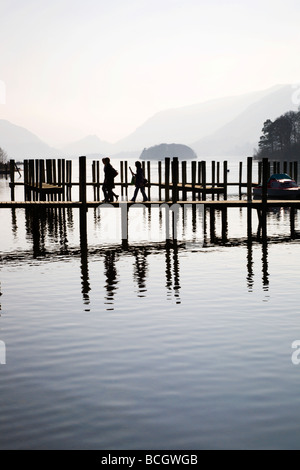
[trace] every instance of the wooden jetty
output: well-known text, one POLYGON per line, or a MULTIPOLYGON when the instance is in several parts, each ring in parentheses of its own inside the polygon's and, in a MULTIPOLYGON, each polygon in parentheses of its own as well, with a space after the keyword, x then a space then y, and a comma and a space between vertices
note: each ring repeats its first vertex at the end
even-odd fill
MULTIPOLYGON (((268 200, 267 193, 267 183, 270 173, 289 172, 296 180, 298 176, 298 162, 284 162, 282 166, 277 162, 271 162, 266 158, 259 162, 257 180, 253 183, 253 157, 247 157, 247 180, 243 182, 243 162, 239 163, 239 181, 228 183, 228 162, 211 162, 211 175, 207 175, 207 163, 194 161, 190 162, 190 175, 187 171, 187 162, 175 159, 166 158, 164 162, 158 161, 156 178, 151 169, 151 162, 142 162, 145 175, 148 180, 147 188, 149 200, 143 205, 150 208, 159 205, 165 205, 173 210, 175 204, 179 207, 185 207, 190 206, 194 209, 200 205, 204 211, 209 210, 213 221, 215 211, 222 211, 222 232, 224 236, 227 222, 227 210, 231 208, 247 208, 248 214, 248 236, 252 234, 252 210, 257 210, 259 221, 258 229, 263 236, 267 236, 266 213, 270 207, 285 207, 290 208, 291 226, 291 233, 295 232, 295 215, 300 206, 300 200, 285 201, 268 200), (253 185, 262 184, 263 188, 261 200, 254 200, 252 196, 253 185), (239 195, 238 199, 228 199, 228 186, 237 186, 239 195), (157 200, 150 199, 155 188, 158 194, 157 200), (242 189, 246 187, 246 198, 242 198, 242 189)), ((40 209, 79 209, 81 235, 86 233, 86 217, 88 209, 102 206, 101 197, 101 170, 102 164, 97 160, 92 161, 91 176, 91 181, 88 181, 87 160, 83 155, 79 160, 79 168, 78 181, 74 181, 72 177, 72 161, 63 159, 53 160, 24 160, 24 178, 22 182, 15 181, 15 161, 10 161, 10 178, 11 200, 0 202, 0 208, 7 208, 14 209, 21 208, 34 210, 37 215, 40 209), (18 186, 22 186, 24 190, 24 201, 15 201, 15 191, 18 186), (77 200, 72 200, 72 190, 75 186, 78 192, 77 200), (88 188, 92 189, 92 198, 88 199, 88 188)), ((130 182, 128 162, 121 160, 115 185, 121 190, 121 201, 110 203, 110 207, 117 207, 121 208, 122 217, 128 220, 128 209, 135 204, 127 200, 130 182)), ((127 240, 126 223, 122 224, 122 239, 127 240)))

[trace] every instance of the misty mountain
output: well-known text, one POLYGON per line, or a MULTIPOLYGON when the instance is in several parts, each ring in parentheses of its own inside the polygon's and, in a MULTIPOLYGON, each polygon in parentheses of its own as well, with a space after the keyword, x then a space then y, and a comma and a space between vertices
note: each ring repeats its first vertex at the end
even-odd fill
POLYGON ((253 150, 258 147, 258 143, 264 122, 268 119, 274 120, 281 115, 288 111, 297 111, 298 104, 292 102, 292 95, 293 91, 290 85, 280 87, 280 88, 268 94, 252 104, 235 118, 220 128, 210 135, 195 142, 191 145, 199 157, 210 156, 248 156, 253 155, 253 150))
POLYGON ((174 142, 191 147, 199 157, 247 156, 253 154, 253 149, 257 148, 263 124, 268 119, 275 119, 288 111, 297 111, 298 101, 292 99, 294 91, 291 85, 279 85, 269 89, 238 96, 221 98, 190 106, 162 111, 153 116, 127 137, 114 144, 103 141, 93 134, 70 144, 59 150, 52 148, 28 130, 4 120, 0 120, 0 145, 7 153, 9 158, 20 160, 28 158, 53 158, 57 157, 76 158, 81 155, 97 158, 107 155, 117 158, 130 159, 139 157, 144 148, 158 147, 162 141, 170 144, 174 142))
POLYGON ((99 158, 111 153, 113 146, 109 143, 101 140, 95 135, 90 135, 82 139, 72 143, 62 148, 62 152, 66 155, 71 157, 75 156, 86 155, 98 155, 99 158))
MULTIPOLYGON (((170 109, 156 114, 149 119, 134 132, 124 139, 121 140, 115 144, 114 149, 130 151, 159 144, 161 142, 179 142, 186 145, 190 145, 195 142, 210 135, 234 119, 246 110, 248 107, 261 100, 268 95, 281 90, 282 86, 276 86, 266 90, 249 93, 244 95, 221 98, 190 106, 174 109, 170 109)), ((291 103, 286 102, 288 111, 291 103)), ((291 87, 287 87, 290 91, 291 96, 291 87)), ((266 116, 269 112, 266 108, 266 116)))
POLYGON ((7 152, 8 158, 18 160, 22 160, 32 158, 54 158, 59 155, 58 151, 45 143, 34 134, 22 127, 13 124, 6 120, 0 120, 0 147, 7 152))
POLYGON ((189 147, 185 145, 179 144, 160 144, 160 145, 149 147, 151 148, 144 149, 139 159, 146 160, 162 160, 167 157, 172 158, 177 157, 181 160, 186 160, 195 159, 198 157, 193 150, 189 147))

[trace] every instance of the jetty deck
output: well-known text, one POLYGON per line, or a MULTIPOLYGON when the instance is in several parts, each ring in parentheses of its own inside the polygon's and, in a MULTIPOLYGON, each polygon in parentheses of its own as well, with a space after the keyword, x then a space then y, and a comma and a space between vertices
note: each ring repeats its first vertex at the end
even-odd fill
MULTIPOLYGON (((222 231, 225 235, 227 221, 227 210, 233 208, 246 208, 248 212, 247 224, 249 236, 252 229, 252 215, 253 209, 257 211, 259 223, 258 229, 265 237, 267 233, 267 210, 276 207, 290 208, 291 233, 295 233, 295 215, 300 206, 300 200, 277 200, 268 198, 267 189, 268 179, 271 173, 288 172, 296 181, 298 176, 298 162, 283 162, 283 169, 278 162, 270 162, 266 157, 258 165, 258 176, 254 183, 253 172, 253 158, 248 156, 246 169, 247 179, 243 181, 243 162, 239 163, 239 179, 235 182, 228 182, 228 162, 212 162, 210 175, 207 174, 207 166, 205 161, 197 162, 193 160, 190 164, 189 176, 187 162, 181 162, 176 158, 166 158, 164 162, 158 162, 156 178, 151 170, 151 162, 142 162, 145 175, 148 181, 146 190, 149 200, 140 204, 150 209, 159 206, 169 207, 173 212, 175 206, 184 208, 191 207, 210 211, 210 217, 213 222, 215 211, 222 211, 222 231), (253 198, 253 187, 258 184, 262 184, 262 197, 258 200, 253 198), (238 186, 238 199, 228 198, 228 186, 238 186), (246 188, 246 194, 242 197, 242 188, 246 188), (152 197, 155 189, 156 195, 152 197)), ((72 177, 72 161, 67 161, 63 159, 53 160, 24 160, 24 181, 15 181, 15 162, 10 160, 10 182, 11 196, 10 201, 0 201, 0 209, 29 209, 38 217, 39 211, 46 209, 79 209, 80 215, 80 227, 81 235, 87 231, 87 210, 107 205, 101 201, 101 192, 103 176, 100 170, 100 161, 92 161, 91 181, 87 177, 87 158, 83 155, 79 160, 79 173, 75 182, 72 177), (15 201, 16 189, 22 185, 24 189, 24 200, 15 201), (76 199, 72 200, 72 188, 76 188, 76 199)), ((116 180, 116 185, 121 192, 119 201, 109 203, 110 207, 121 208, 122 223, 130 208, 138 203, 129 201, 129 188, 131 188, 128 162, 120 162, 119 175, 116 180)), ((121 239, 126 239, 127 233, 123 230, 121 239)))

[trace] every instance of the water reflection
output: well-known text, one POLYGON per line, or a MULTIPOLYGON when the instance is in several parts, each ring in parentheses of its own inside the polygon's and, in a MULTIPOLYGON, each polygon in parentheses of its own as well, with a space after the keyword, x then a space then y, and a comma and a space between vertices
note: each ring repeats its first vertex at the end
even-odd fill
POLYGON ((133 277, 137 285, 138 289, 138 297, 145 297, 147 291, 146 282, 148 270, 148 263, 147 258, 148 254, 147 248, 139 248, 133 250, 133 254, 135 259, 133 277))
POLYGON ((105 287, 106 291, 105 302, 104 302, 107 306, 107 310, 114 310, 114 300, 117 289, 118 281, 118 275, 116 265, 118 256, 116 250, 108 249, 104 255, 104 271, 106 279, 105 287))
MULTIPOLYGON (((25 226, 27 239, 32 243, 32 257, 52 260, 56 257, 62 255, 66 257, 80 257, 81 292, 85 310, 89 312, 90 306, 91 284, 89 262, 97 257, 102 263, 105 281, 104 286, 104 305, 107 310, 114 310, 121 279, 118 263, 126 257, 132 267, 132 279, 137 297, 143 298, 147 297, 150 268, 150 261, 153 254, 162 253, 165 265, 164 271, 167 299, 173 301, 177 304, 181 303, 180 253, 184 254, 188 251, 204 251, 208 248, 227 245, 227 247, 246 246, 246 284, 249 292, 254 292, 255 276, 254 250, 261 249, 261 277, 259 281, 264 291, 268 291, 270 286, 270 278, 268 257, 269 243, 287 242, 299 238, 295 228, 297 214, 294 214, 292 226, 293 230, 290 236, 278 237, 267 236, 262 227, 265 218, 272 216, 277 224, 280 214, 289 221, 290 213, 286 211, 276 211, 270 214, 261 215, 259 231, 257 237, 253 236, 249 219, 249 210, 246 217, 248 224, 246 237, 233 238, 228 236, 228 217, 227 210, 208 210, 203 220, 192 207, 191 213, 177 219, 182 225, 182 232, 184 236, 188 235, 188 227, 192 227, 192 244, 186 241, 170 240, 153 243, 129 243, 128 240, 108 247, 102 246, 88 246, 88 230, 86 217, 83 213, 79 223, 80 228, 79 247, 70 247, 69 237, 75 232, 74 213, 69 209, 47 209, 43 211, 25 210, 25 226), (200 231, 204 236, 201 244, 195 243, 200 231)), ((19 231, 17 211, 11 210, 11 223, 13 236, 17 237, 19 231)), ((28 260, 28 254, 12 253, 2 257, 2 261, 17 260, 28 260)), ((151 211, 147 211, 147 223, 151 224, 151 211)), ((162 214, 159 212, 159 227, 163 228, 162 214)), ((240 210, 241 219, 243 214, 240 210)), ((95 223, 100 220, 96 218, 95 223)))

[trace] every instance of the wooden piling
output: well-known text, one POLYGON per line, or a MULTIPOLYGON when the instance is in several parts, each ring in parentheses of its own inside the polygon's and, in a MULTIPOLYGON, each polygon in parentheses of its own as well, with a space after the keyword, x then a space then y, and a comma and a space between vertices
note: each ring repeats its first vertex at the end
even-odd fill
POLYGON ((223 175, 224 193, 224 200, 227 200, 228 194, 228 185, 227 187, 228 181, 228 162, 226 161, 224 161, 223 166, 223 175))
POLYGON ((186 201, 187 199, 187 193, 186 189, 187 179, 187 163, 186 161, 182 161, 181 168, 182 166, 182 200, 186 201))
POLYGON ((169 192, 170 188, 170 158, 168 157, 166 158, 165 159, 165 201, 169 202, 168 201, 170 200, 170 196, 169 192))
POLYGON ((250 202, 252 201, 252 174, 253 162, 252 157, 248 157, 247 160, 247 201, 250 202))
POLYGON ((179 173, 179 161, 177 157, 174 157, 172 163, 172 201, 173 203, 177 203, 178 199, 179 199, 178 194, 179 173))
POLYGON ((15 160, 11 159, 10 162, 10 181, 11 197, 11 201, 15 201, 15 160))
POLYGON ((216 199, 215 198, 214 190, 215 186, 215 172, 216 168, 215 161, 212 161, 211 166, 211 173, 212 189, 212 200, 216 199))
POLYGON ((160 161, 158 161, 158 190, 159 194, 158 196, 160 202, 162 199, 162 162, 160 161))
POLYGON ((194 202, 196 199, 196 185, 197 167, 197 163, 196 161, 192 161, 191 164, 191 171, 192 189, 192 198, 194 202))
POLYGON ((205 201, 206 201, 207 197, 206 192, 207 183, 206 172, 206 161, 203 161, 201 162, 202 166, 202 200, 205 201))
POLYGON ((298 182, 298 163, 296 160, 294 163, 294 179, 297 184, 298 182))
POLYGON ((124 180, 125 190, 125 194, 128 200, 128 163, 126 160, 124 163, 124 180))
POLYGON ((263 174, 262 177, 262 200, 263 204, 266 204, 267 200, 267 187, 269 176, 269 163, 268 158, 263 158, 262 165, 263 174))
POLYGON ((243 167, 243 162, 239 162, 239 199, 243 198, 242 197, 242 183, 243 167))
POLYGON ((151 200, 151 162, 149 161, 147 161, 147 177, 148 181, 147 185, 148 189, 148 200, 151 200))

